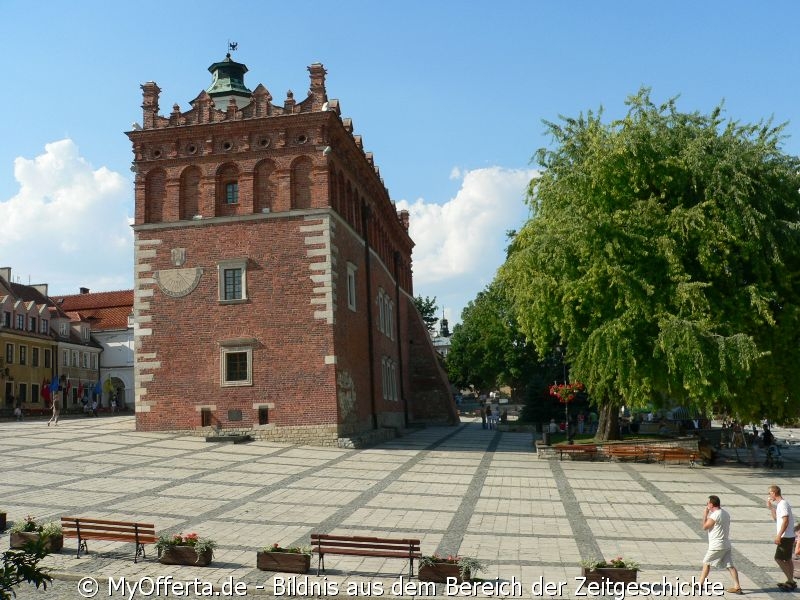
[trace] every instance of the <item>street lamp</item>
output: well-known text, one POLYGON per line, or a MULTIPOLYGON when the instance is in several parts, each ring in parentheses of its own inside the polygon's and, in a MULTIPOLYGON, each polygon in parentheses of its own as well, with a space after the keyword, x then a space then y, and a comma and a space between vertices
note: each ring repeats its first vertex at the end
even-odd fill
MULTIPOLYGON (((569 401, 565 401, 565 431, 567 438, 567 443, 572 444, 574 440, 573 439, 572 431, 570 427, 569 412, 569 401)), ((560 356, 562 365, 564 386, 568 385, 565 359, 565 348, 558 344, 555 349, 560 356)))

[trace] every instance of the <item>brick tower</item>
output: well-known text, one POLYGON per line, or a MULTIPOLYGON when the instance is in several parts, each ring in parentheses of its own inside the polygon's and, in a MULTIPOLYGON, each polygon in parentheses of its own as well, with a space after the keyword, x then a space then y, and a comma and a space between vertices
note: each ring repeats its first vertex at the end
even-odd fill
POLYGON ((447 381, 413 302, 411 250, 407 212, 397 213, 370 154, 365 152, 350 120, 341 118, 338 101, 327 99, 323 65, 311 64, 309 97, 297 103, 290 90, 282 106, 273 104, 270 92, 260 83, 252 92, 243 83, 247 67, 228 56, 209 67, 213 84, 195 98, 185 113, 175 104, 168 117, 159 115, 159 87, 153 82, 143 83, 143 123, 127 134, 133 143, 135 177, 135 361, 137 429, 144 430, 194 430, 198 432, 245 432, 262 438, 328 445, 355 445, 387 437, 415 421, 456 422, 457 417, 447 381))

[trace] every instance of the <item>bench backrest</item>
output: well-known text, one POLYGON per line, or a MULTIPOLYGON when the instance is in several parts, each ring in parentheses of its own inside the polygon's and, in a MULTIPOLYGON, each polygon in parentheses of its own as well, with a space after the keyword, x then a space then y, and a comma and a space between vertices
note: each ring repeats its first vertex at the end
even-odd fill
POLYGON ((311 533, 312 548, 316 553, 335 552, 339 550, 355 551, 362 550, 366 551, 375 550, 400 551, 407 552, 409 556, 416 557, 420 555, 420 539, 398 539, 356 536, 341 536, 326 534, 319 534, 311 533))
POLYGON ((157 539, 154 524, 106 520, 78 517, 61 517, 61 523, 64 537, 84 537, 88 539, 93 536, 100 535, 106 536, 105 539, 118 539, 124 541, 129 541, 137 538, 143 543, 149 543, 157 539))

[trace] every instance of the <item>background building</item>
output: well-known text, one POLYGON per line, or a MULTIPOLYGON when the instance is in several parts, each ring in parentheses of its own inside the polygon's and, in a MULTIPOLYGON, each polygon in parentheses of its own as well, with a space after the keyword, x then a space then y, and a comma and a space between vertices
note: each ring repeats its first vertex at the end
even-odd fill
POLYGON ((101 407, 106 408, 110 407, 112 398, 116 399, 119 410, 134 409, 133 338, 133 290, 98 292, 93 293, 84 286, 79 294, 56 297, 55 302, 67 315, 74 315, 78 320, 88 324, 93 340, 97 342, 102 350, 99 365, 101 388, 98 398, 101 407))
POLYGON ((10 413, 18 404, 26 414, 48 411, 52 397, 61 402, 63 410, 81 412, 84 404, 93 400, 99 377, 99 366, 102 347, 92 338, 90 324, 78 314, 66 312, 48 296, 48 284, 24 285, 13 281, 11 267, 0 268, 0 347, 3 353, 0 362, 0 383, 3 395, 0 407, 3 413, 10 413))
POLYGON ((327 99, 323 65, 310 65, 310 95, 299 103, 289 91, 282 105, 272 104, 272 94, 261 84, 251 91, 244 85, 246 66, 228 57, 210 67, 213 84, 194 99, 185 113, 176 104, 167 117, 159 115, 160 88, 153 82, 143 84, 143 123, 128 134, 133 144, 136 177, 134 326, 137 428, 145 430, 246 430, 262 437, 325 444, 356 444, 390 435, 415 421, 456 422, 457 416, 445 375, 437 361, 429 336, 413 302, 411 251, 407 212, 397 213, 375 165, 348 119, 341 119, 338 101, 327 99))

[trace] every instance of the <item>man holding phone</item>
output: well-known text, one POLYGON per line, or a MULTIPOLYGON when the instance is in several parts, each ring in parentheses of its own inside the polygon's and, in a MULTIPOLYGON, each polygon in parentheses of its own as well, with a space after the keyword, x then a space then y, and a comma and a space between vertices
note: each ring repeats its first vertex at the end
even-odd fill
POLYGON ((732 555, 732 547, 730 539, 730 515, 726 510, 722 509, 719 497, 715 495, 710 495, 703 514, 701 525, 703 529, 708 531, 708 539, 709 543, 707 552, 703 560, 703 565, 700 578, 701 586, 705 581, 712 567, 723 567, 727 568, 732 578, 734 586, 727 589, 727 593, 742 594, 737 569, 733 566, 732 555))

